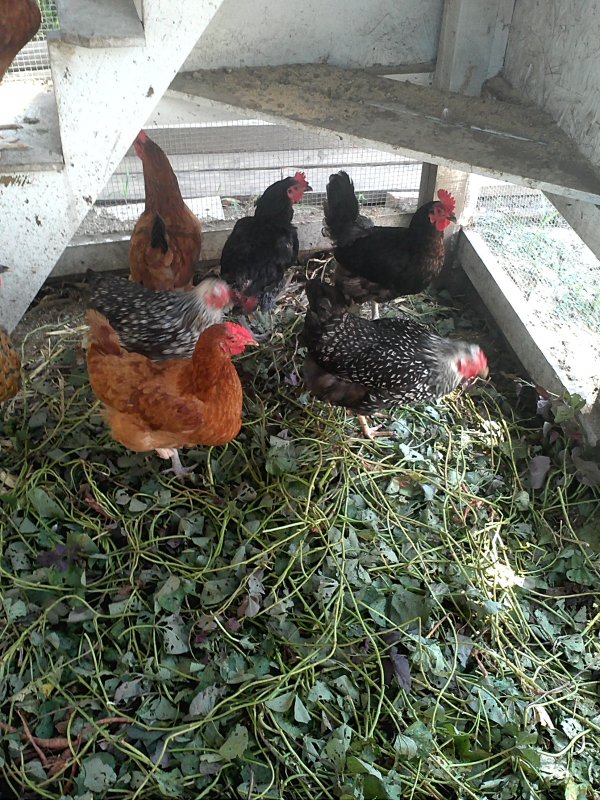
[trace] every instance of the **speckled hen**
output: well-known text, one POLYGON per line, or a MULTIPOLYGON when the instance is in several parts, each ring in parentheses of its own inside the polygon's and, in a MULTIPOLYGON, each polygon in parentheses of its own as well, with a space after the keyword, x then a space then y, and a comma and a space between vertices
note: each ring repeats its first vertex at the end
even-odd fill
POLYGON ((237 296, 224 281, 214 277, 207 277, 189 292, 154 291, 121 277, 87 272, 92 288, 91 298, 88 305, 106 317, 117 334, 122 347, 131 352, 136 352, 156 361, 175 358, 190 358, 200 334, 211 325, 221 322, 225 311, 230 308, 237 296))
POLYGON ((377 316, 377 303, 420 292, 438 275, 443 265, 445 252, 443 232, 455 220, 455 201, 450 193, 442 189, 438 191, 439 200, 426 203, 415 212, 408 228, 375 226, 371 220, 359 214, 359 206, 353 183, 344 170, 330 176, 324 208, 326 226, 325 231, 335 244, 334 255, 337 263, 334 280, 348 298, 360 303, 370 300, 374 302, 373 317, 377 316))
POLYGON ((488 376, 487 358, 477 345, 443 338, 408 318, 363 319, 349 312, 340 289, 317 280, 307 281, 306 289, 309 305, 302 336, 308 351, 303 367, 304 378, 311 393, 319 399, 353 410, 358 414, 363 432, 371 439, 374 435, 367 425, 364 415, 401 404, 432 400, 448 393, 470 378, 488 376))

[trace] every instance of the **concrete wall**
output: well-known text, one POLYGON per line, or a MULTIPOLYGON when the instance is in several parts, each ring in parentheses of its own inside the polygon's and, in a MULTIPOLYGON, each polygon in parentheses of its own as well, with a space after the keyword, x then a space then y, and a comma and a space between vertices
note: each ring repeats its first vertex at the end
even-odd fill
POLYGON ((551 114, 565 131, 575 139, 581 150, 596 166, 600 166, 600 6, 597 0, 516 0, 504 68, 505 76, 513 86, 551 114))
POLYGON ((222 67, 255 66, 271 64, 328 62, 335 65, 360 66, 419 63, 435 61, 441 23, 443 0, 345 0, 337 3, 333 0, 225 0, 184 65, 183 70, 222 67))

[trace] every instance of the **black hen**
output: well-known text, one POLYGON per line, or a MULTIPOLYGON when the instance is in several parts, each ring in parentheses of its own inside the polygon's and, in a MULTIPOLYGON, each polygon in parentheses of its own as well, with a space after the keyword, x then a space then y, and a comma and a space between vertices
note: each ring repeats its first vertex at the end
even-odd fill
POLYGON ((237 221, 223 248, 221 259, 221 276, 233 288, 247 297, 255 297, 262 311, 271 309, 283 285, 285 272, 297 259, 299 246, 296 228, 292 223, 294 203, 300 202, 305 191, 311 190, 303 173, 297 172, 294 177, 287 177, 270 185, 257 201, 254 216, 243 218, 237 221))
POLYGON ((340 289, 317 280, 309 280, 306 285, 309 308, 306 315, 302 337, 308 351, 303 367, 303 374, 308 388, 317 398, 355 411, 359 416, 365 435, 372 437, 363 415, 388 407, 412 402, 432 400, 447 394, 469 378, 479 375, 485 377, 488 373, 486 357, 477 345, 445 339, 431 332, 423 326, 407 318, 368 320, 350 313, 340 289))
POLYGON ((127 351, 141 354, 155 361, 177 358, 190 358, 201 333, 211 325, 222 322, 224 312, 239 300, 224 281, 214 277, 207 277, 189 292, 155 291, 116 275, 104 275, 88 271, 88 279, 91 285, 91 296, 87 307, 97 310, 106 317, 118 335, 120 343, 127 351))
POLYGON ((446 190, 438 190, 439 201, 427 202, 416 211, 408 228, 375 226, 371 220, 359 214, 359 207, 353 184, 345 170, 331 175, 327 187, 327 199, 324 203, 325 231, 335 244, 334 255, 337 262, 334 280, 348 298, 360 303, 368 300, 383 302, 402 296, 421 292, 442 269, 444 257, 443 230, 456 220, 454 214, 455 201, 446 190))

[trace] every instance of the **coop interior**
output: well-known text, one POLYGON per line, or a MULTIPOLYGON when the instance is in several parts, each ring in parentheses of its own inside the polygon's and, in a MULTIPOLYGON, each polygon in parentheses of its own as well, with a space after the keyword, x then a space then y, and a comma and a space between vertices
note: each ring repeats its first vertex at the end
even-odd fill
MULTIPOLYGON (((42 23, 0 80, 0 323, 0 594, 0 798, 67 800, 185 798, 483 799, 597 800, 600 783, 599 609, 600 551, 600 117, 599 15, 593 0, 447 0, 295 1, 39 0, 42 23), (256 345, 233 357, 243 397, 241 430, 222 445, 180 440, 187 475, 172 475, 152 447, 128 448, 115 437, 109 403, 90 384, 94 335, 85 320, 100 281, 130 274, 132 232, 148 208, 149 184, 136 139, 141 129, 166 153, 185 203, 201 223, 202 239, 193 282, 219 275, 223 249, 238 221, 252 216, 266 187, 302 171, 310 185, 292 209, 299 247, 273 307, 233 308, 223 317, 251 331, 256 345), (310 351, 306 281, 336 282, 341 258, 323 215, 331 176, 343 170, 352 178, 360 214, 385 229, 406 229, 418 208, 450 191, 457 221, 443 231, 443 267, 423 291, 399 294, 378 304, 382 320, 409 319, 442 337, 475 343, 485 352, 490 374, 383 408, 370 418, 378 435, 365 437, 354 411, 317 398, 303 368, 310 351)), ((27 2, 0 0, 0 59, 27 2)), ((116 293, 113 302, 133 321, 145 313, 116 293)), ((344 310, 373 326, 370 302, 344 310)), ((164 425, 160 387, 152 400, 164 425)), ((343 351, 361 350, 358 338, 343 351)))

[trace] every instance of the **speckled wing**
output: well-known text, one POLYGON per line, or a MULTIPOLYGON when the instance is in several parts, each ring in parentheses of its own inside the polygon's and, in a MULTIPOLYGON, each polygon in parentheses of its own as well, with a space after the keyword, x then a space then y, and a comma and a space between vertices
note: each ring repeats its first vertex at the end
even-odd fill
POLYGON ((93 276, 91 280, 92 290, 89 306, 101 312, 108 320, 117 333, 123 347, 128 351, 142 354, 155 361, 190 357, 201 332, 211 324, 221 321, 223 313, 216 311, 211 314, 198 300, 194 292, 161 292, 150 290, 119 276, 93 276))

